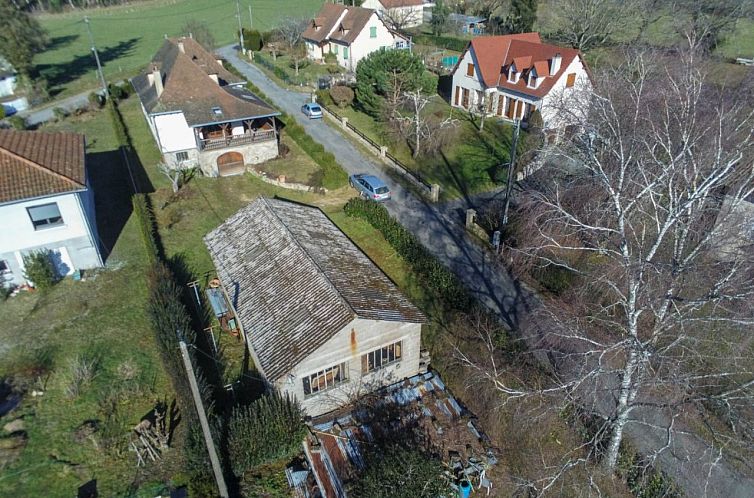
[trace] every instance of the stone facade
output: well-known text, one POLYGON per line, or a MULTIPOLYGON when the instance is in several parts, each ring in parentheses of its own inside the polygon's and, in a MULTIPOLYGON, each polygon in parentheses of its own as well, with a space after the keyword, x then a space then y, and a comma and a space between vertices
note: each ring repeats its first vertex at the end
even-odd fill
MULTIPOLYGON (((195 149, 187 151, 189 158, 186 164, 197 165, 205 176, 214 177, 219 176, 217 161, 218 157, 229 152, 237 152, 242 154, 246 165, 250 165, 259 164, 278 157, 278 140, 268 140, 244 145, 201 152, 195 149)), ((166 153, 164 156, 165 163, 170 165, 175 166, 175 153, 166 153)))

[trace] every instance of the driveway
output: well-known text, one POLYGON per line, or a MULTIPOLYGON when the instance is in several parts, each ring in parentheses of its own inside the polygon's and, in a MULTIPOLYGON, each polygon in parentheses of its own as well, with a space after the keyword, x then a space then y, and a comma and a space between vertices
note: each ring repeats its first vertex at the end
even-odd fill
MULTIPOLYGON (((499 316, 512 330, 525 321, 529 325, 535 321, 531 312, 541 306, 536 296, 522 287, 488 249, 470 237, 463 226, 462 213, 466 206, 462 204, 451 204, 445 207, 428 203, 391 179, 376 160, 362 153, 335 128, 328 126, 325 120, 309 120, 300 111, 300 107, 310 99, 309 94, 286 90, 280 87, 255 66, 240 59, 231 45, 217 51, 265 93, 275 105, 295 118, 311 136, 333 154, 348 173, 369 172, 386 180, 393 193, 393 200, 384 204, 386 208, 430 250, 435 256, 452 270, 476 298, 499 316)), ((691 435, 676 435, 670 449, 661 453, 658 458, 661 466, 689 496, 719 496, 741 498, 754 498, 754 480, 744 477, 725 461, 718 458, 704 442, 691 435)), ((658 419, 654 414, 636 410, 633 423, 626 427, 627 436, 642 454, 650 454, 667 444, 667 434, 663 429, 669 420, 658 419)), ((546 328, 547 324, 536 323, 535 328, 546 328)))
POLYGON ((70 113, 77 109, 88 106, 88 97, 91 91, 89 91, 56 101, 42 108, 32 109, 19 112, 18 115, 25 118, 28 127, 35 126, 44 122, 55 119, 53 109, 58 108, 64 109, 70 113))

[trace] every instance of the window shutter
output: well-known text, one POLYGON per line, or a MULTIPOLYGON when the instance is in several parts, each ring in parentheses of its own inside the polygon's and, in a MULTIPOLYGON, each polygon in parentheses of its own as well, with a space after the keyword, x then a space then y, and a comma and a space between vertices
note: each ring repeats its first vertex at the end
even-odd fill
POLYGON ((473 77, 474 75, 474 64, 472 63, 468 63, 467 66, 467 71, 466 75, 470 77, 473 77))

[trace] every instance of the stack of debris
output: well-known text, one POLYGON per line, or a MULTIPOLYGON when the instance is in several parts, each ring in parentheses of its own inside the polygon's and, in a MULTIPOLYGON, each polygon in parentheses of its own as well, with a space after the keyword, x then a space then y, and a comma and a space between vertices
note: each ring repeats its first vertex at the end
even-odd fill
POLYGON ((433 448, 446 464, 448 477, 451 482, 469 481, 476 488, 486 488, 487 494, 492 487, 490 473, 497 460, 489 439, 479 428, 477 420, 449 393, 439 376, 433 372, 426 372, 380 390, 370 406, 351 407, 350 411, 340 410, 313 420, 311 426, 311 434, 303 444, 309 468, 289 469, 289 481, 297 496, 308 498, 346 498, 346 484, 355 478, 365 465, 364 451, 377 438, 385 436, 387 432, 410 425, 413 435, 428 448, 433 448))

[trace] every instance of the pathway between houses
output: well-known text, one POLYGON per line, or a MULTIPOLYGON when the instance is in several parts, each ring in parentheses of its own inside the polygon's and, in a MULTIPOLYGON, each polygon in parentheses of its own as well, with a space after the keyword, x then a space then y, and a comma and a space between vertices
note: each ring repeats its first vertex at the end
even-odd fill
MULTIPOLYGON (((336 129, 329 126, 325 120, 309 120, 300 111, 301 106, 310 99, 309 94, 283 89, 265 75, 260 69, 240 59, 233 46, 226 46, 217 51, 264 92, 275 105, 295 118, 311 136, 332 153, 349 174, 367 172, 378 175, 387 181, 393 193, 393 199, 385 204, 388 211, 417 236, 424 245, 459 277, 475 297, 496 313, 513 329, 525 320, 531 324, 532 311, 540 306, 536 295, 519 285, 487 249, 468 236, 462 224, 462 213, 466 206, 454 203, 444 206, 431 205, 385 175, 384 168, 377 160, 362 153, 336 129)), ((686 492, 687 496, 754 498, 754 479, 744 477, 724 460, 718 460, 718 454, 693 435, 676 435, 670 446, 657 457, 661 466, 686 492)), ((636 423, 628 424, 626 431, 635 447, 644 454, 650 454, 667 444, 667 434, 663 429, 669 422, 653 413, 637 410, 632 414, 636 423)))

